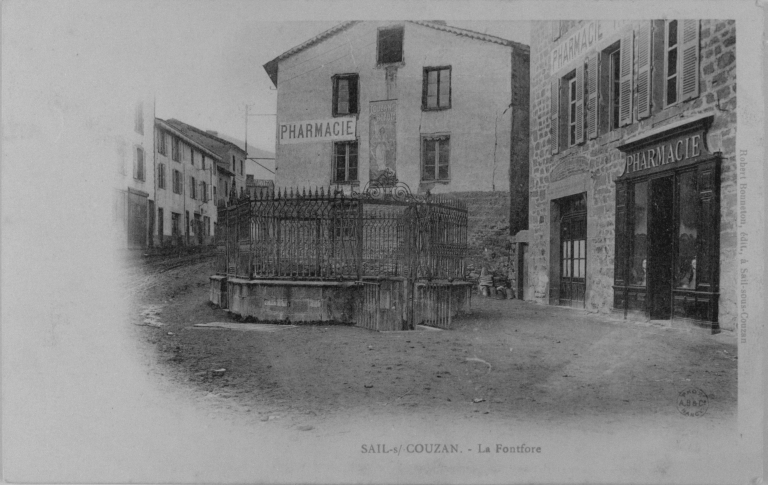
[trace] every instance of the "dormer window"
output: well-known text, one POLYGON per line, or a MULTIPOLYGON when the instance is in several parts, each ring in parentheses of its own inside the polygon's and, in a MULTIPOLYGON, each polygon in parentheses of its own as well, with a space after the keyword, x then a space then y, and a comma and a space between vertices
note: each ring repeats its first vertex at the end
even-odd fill
POLYGON ((378 29, 377 48, 377 54, 378 64, 385 64, 398 63, 403 61, 403 37, 404 29, 401 25, 397 27, 378 29))

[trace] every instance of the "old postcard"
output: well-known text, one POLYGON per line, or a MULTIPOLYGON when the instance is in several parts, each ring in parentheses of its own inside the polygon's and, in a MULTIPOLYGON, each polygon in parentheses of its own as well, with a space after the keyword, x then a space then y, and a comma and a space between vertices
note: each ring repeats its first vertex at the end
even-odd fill
POLYGON ((474 1, 432 2, 8 1, 2 3, 2 461, 4 481, 25 483, 760 483, 764 479, 765 335, 764 5, 746 1, 558 2, 474 1))

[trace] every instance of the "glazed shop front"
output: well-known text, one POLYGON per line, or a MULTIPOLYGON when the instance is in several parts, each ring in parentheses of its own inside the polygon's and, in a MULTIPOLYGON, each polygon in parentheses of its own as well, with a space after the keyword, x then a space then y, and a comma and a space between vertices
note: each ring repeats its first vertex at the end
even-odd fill
POLYGON ((685 320, 718 332, 719 264, 719 197, 721 153, 709 153, 706 144, 706 134, 714 118, 711 114, 651 131, 629 140, 618 147, 625 155, 625 171, 616 181, 616 237, 613 311, 623 312, 625 317, 637 316, 654 320, 685 320))

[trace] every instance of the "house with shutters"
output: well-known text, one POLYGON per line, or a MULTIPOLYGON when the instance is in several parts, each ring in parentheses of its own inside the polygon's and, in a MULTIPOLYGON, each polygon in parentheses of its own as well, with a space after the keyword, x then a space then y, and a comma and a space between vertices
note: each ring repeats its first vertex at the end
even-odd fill
POLYGON ((373 180, 396 180, 414 193, 439 193, 466 194, 473 215, 472 202, 489 193, 504 195, 498 227, 514 227, 513 233, 527 225, 528 129, 528 46, 491 35, 451 26, 441 21, 350 21, 341 23, 278 55, 263 67, 277 88, 276 189, 291 187, 324 187, 347 192, 363 190, 373 180))
POLYGON ((736 328, 736 163, 736 29, 734 21, 701 19, 668 19, 620 21, 534 21, 531 44, 531 153, 529 230, 519 237, 525 275, 524 298, 546 304, 572 306, 595 312, 613 312, 632 318, 703 327, 715 331, 736 328))
POLYGON ((217 208, 216 201, 218 194, 219 174, 222 161, 220 156, 167 121, 156 118, 154 127, 155 139, 155 150, 154 165, 156 185, 155 192, 155 223, 154 240, 156 246, 181 245, 199 245, 212 243, 217 221, 217 208))

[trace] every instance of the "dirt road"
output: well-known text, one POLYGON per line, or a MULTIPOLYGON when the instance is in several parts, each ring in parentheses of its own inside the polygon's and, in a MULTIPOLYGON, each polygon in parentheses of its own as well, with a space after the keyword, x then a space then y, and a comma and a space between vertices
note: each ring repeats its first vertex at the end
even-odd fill
POLYGON ((433 330, 379 333, 348 326, 301 326, 268 332, 192 327, 199 323, 235 321, 225 312, 208 304, 208 276, 212 273, 211 260, 179 266, 136 267, 129 275, 138 296, 135 319, 137 339, 150 345, 149 364, 168 379, 199 396, 214 396, 247 419, 264 421, 277 416, 310 416, 320 419, 358 412, 392 415, 424 412, 471 419, 522 417, 533 422, 568 422, 580 417, 612 421, 641 416, 675 419, 681 416, 676 404, 677 393, 687 388, 699 388, 708 396, 707 421, 736 420, 737 362, 735 337, 727 333, 714 336, 701 332, 630 323, 565 308, 543 306, 512 300, 473 299, 473 314, 459 320, 452 331, 433 330))

